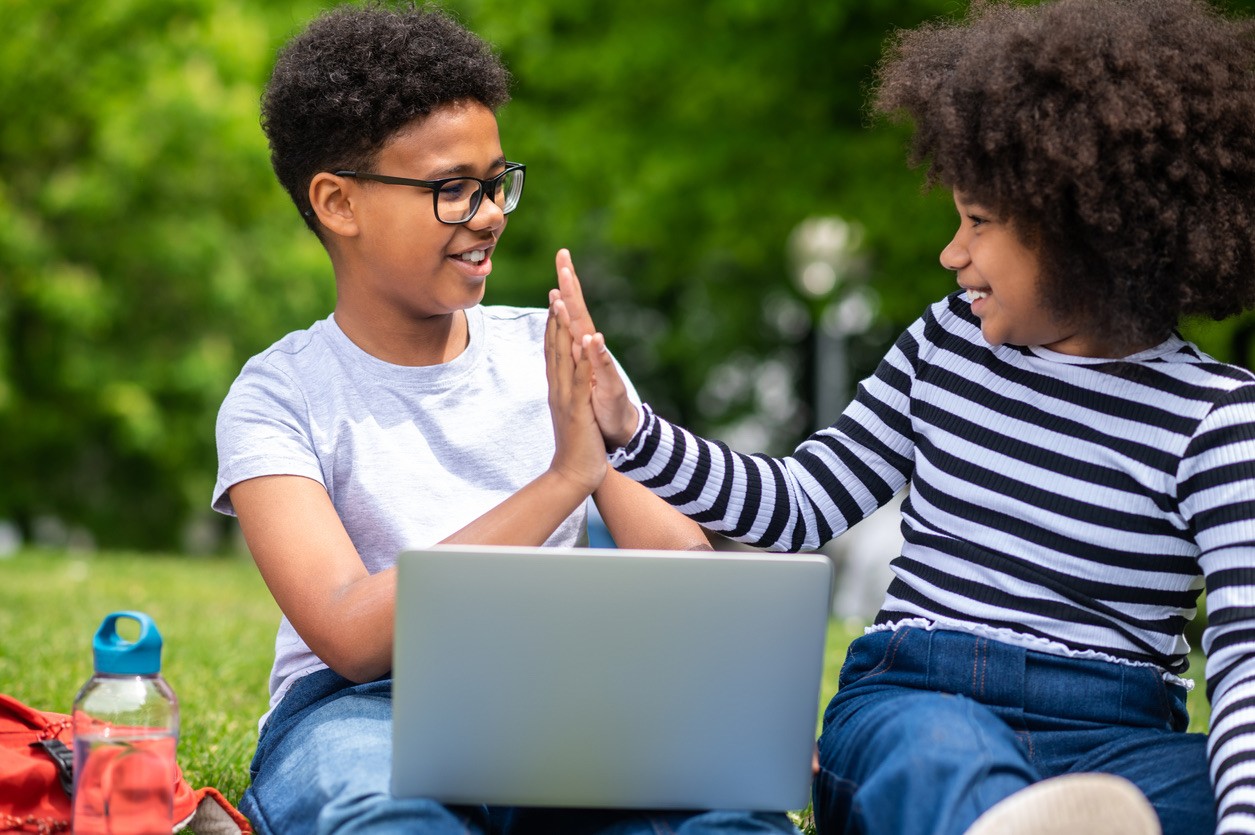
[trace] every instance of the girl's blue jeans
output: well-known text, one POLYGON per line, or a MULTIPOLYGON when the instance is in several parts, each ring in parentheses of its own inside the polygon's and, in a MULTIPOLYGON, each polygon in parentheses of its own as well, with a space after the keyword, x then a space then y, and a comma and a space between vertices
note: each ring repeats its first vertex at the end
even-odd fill
POLYGON ((327 669, 307 675, 296 683, 266 721, 251 768, 252 781, 239 806, 260 835, 275 833, 468 833, 472 835, 594 835, 712 835, 716 833, 798 833, 785 814, 732 811, 634 811, 446 806, 432 800, 394 797, 389 792, 391 756, 391 679, 356 685, 327 669))
POLYGON ((818 832, 887 835, 961 835, 983 811, 1016 791, 1045 778, 1073 772, 1103 772, 1123 776, 1139 787, 1158 812, 1165 835, 1213 835, 1216 821, 1203 734, 1186 732, 1185 687, 1167 683, 1156 669, 1040 653, 958 631, 904 628, 868 634, 851 643, 838 688, 825 713, 819 747, 821 769, 812 790, 818 832))

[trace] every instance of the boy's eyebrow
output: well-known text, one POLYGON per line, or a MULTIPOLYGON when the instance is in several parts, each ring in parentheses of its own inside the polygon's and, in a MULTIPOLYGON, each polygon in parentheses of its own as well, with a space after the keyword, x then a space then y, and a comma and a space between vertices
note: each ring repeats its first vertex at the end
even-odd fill
MULTIPOLYGON (((455 177, 461 175, 466 175, 474 171, 478 167, 468 163, 460 163, 437 171, 435 179, 446 177, 455 177)), ((496 168, 503 167, 507 161, 503 154, 491 162, 488 168, 496 168)))

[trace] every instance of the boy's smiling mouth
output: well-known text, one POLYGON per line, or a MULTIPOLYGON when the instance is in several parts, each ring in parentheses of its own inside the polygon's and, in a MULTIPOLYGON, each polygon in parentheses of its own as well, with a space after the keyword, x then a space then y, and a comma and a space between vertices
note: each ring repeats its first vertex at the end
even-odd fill
POLYGON ((481 280, 491 272, 492 266, 491 257, 495 248, 495 241, 479 243, 473 248, 450 254, 446 256, 457 268, 469 278, 481 280))

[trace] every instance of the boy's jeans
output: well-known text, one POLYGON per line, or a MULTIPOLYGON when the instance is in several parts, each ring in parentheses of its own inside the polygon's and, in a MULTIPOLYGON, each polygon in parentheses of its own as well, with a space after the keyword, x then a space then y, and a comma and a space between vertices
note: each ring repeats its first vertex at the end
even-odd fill
POLYGON ((1157 809, 1165 835, 1212 835, 1216 822, 1203 734, 1188 734, 1184 687, 1164 682, 1160 673, 1150 668, 1055 656, 956 631, 904 628, 867 634, 852 643, 841 674, 839 691, 826 710, 819 744, 821 771, 814 784, 815 814, 820 833, 961 834, 984 811, 1003 798, 1036 781, 1069 772, 1104 772, 1122 775, 1138 786, 1157 809))
POLYGON ((469 807, 448 807, 431 800, 393 798, 389 792, 391 752, 391 679, 356 685, 327 669, 307 675, 296 683, 266 721, 251 768, 252 783, 239 805, 258 833, 458 833, 515 835, 564 833, 598 835, 753 833, 794 835, 797 831, 784 813, 722 812, 647 812, 469 807))

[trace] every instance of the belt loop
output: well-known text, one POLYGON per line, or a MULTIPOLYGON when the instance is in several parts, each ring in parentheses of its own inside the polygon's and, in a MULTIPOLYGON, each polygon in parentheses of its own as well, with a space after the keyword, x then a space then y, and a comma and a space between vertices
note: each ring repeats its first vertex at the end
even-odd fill
POLYGON ((981 648, 980 655, 981 677, 979 695, 985 703, 1023 711, 1025 702, 1027 653, 1025 648, 993 639, 981 637, 980 642, 981 648))
POLYGON ((1128 675, 1130 668, 1125 665, 1117 665, 1120 672, 1119 691, 1119 695, 1117 717, 1117 723, 1123 725, 1126 717, 1126 700, 1130 693, 1130 683, 1128 679, 1128 675))

